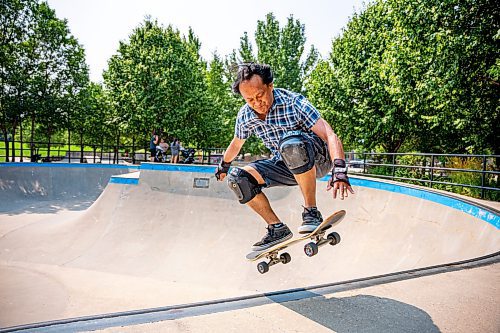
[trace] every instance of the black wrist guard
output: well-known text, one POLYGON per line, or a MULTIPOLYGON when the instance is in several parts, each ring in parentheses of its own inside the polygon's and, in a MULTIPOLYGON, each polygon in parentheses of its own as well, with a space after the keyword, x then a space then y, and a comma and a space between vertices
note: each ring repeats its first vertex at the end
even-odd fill
POLYGON ((224 161, 222 158, 221 161, 218 166, 216 170, 215 175, 218 180, 220 180, 220 175, 223 174, 227 174, 231 165, 231 162, 224 162, 224 161))
POLYGON ((332 176, 330 181, 330 185, 332 186, 337 182, 343 182, 347 184, 348 185, 350 185, 349 179, 347 175, 347 168, 345 160, 341 159, 335 159, 334 162, 334 166, 332 170, 332 176))

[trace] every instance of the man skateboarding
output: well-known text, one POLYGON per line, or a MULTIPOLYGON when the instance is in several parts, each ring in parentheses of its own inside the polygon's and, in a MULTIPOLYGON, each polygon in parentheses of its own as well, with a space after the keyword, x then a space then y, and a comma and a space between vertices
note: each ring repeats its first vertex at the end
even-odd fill
POLYGON ((253 252, 263 250, 292 238, 292 232, 276 215, 262 189, 275 186, 292 186, 299 185, 304 199, 303 222, 299 229, 299 233, 311 233, 323 220, 316 206, 316 179, 324 176, 331 170, 331 178, 327 186, 327 190, 333 189, 333 198, 337 197, 338 192, 341 199, 348 196, 348 192, 354 193, 349 182, 342 143, 329 125, 307 99, 302 95, 282 89, 273 87, 273 75, 269 65, 253 63, 246 63, 239 66, 237 77, 232 86, 233 92, 239 94, 245 99, 246 103, 239 111, 236 120, 234 137, 227 149, 215 173, 218 180, 223 180, 229 171, 231 163, 239 153, 246 139, 252 134, 257 135, 272 154, 272 159, 259 160, 241 168, 233 168, 228 176, 228 185, 236 195, 240 203, 246 204, 262 217, 268 225, 266 235, 252 247, 253 252))

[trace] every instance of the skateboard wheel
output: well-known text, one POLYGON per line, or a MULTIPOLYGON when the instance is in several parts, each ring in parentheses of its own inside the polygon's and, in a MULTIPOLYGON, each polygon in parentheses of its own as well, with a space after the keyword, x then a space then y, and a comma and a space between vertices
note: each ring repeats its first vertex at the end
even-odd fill
POLYGON ((290 262, 291 261, 291 257, 289 253, 284 253, 280 255, 280 259, 283 264, 286 264, 290 262))
POLYGON ((257 266, 258 271, 262 274, 263 274, 269 271, 269 265, 265 262, 260 262, 257 266))
POLYGON ((340 235, 338 233, 334 232, 331 232, 327 237, 328 240, 330 245, 335 245, 339 243, 340 243, 341 239, 340 235))
POLYGON ((305 254, 309 257, 311 257, 317 254, 318 252, 318 247, 316 243, 312 242, 310 242, 304 246, 304 250, 305 254))

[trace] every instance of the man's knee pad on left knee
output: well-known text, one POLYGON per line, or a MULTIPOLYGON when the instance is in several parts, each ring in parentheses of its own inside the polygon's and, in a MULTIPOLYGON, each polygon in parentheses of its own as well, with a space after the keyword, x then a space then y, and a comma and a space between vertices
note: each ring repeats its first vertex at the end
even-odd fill
POLYGON ((258 182, 250 173, 243 169, 239 168, 232 168, 228 176, 228 184, 230 188, 236 195, 240 203, 244 204, 248 202, 254 198, 257 194, 261 192, 261 187, 258 182))
POLYGON ((293 174, 300 174, 308 171, 312 169, 315 163, 314 156, 314 149, 310 141, 300 134, 296 134, 294 135, 286 136, 280 141, 279 148, 282 159, 293 174))

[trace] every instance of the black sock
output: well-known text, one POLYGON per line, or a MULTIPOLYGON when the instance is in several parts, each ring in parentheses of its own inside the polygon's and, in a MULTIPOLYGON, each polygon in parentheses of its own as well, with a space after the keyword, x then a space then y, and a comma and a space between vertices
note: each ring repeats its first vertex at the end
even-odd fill
POLYGON ((280 222, 276 224, 273 224, 273 227, 276 228, 282 227, 284 224, 281 222, 280 222))

